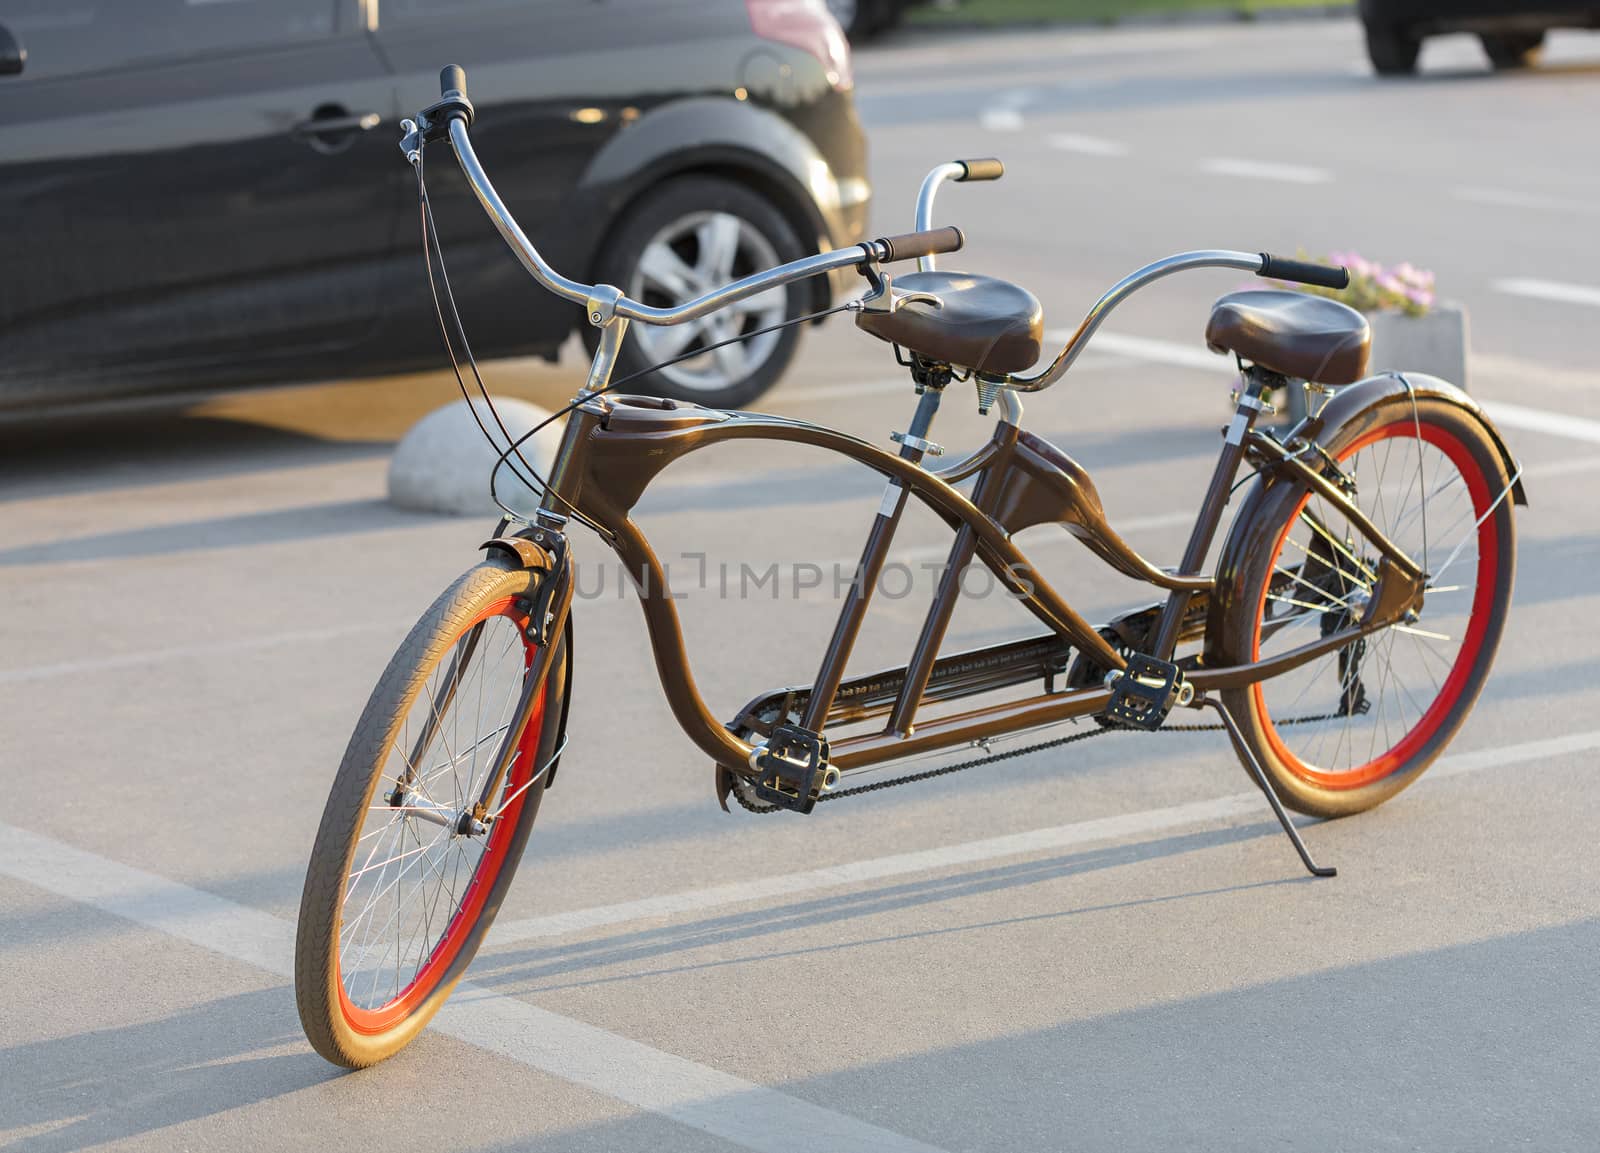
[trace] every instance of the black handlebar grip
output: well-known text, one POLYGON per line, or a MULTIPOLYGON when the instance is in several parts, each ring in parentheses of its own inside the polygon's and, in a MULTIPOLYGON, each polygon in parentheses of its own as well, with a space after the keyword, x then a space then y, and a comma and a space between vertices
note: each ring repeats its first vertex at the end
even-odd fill
POLYGON ((891 262, 959 251, 965 244, 965 235, 958 227, 951 226, 942 228, 881 238, 874 243, 878 246, 883 262, 891 262))
POLYGON ((957 182, 979 181, 991 181, 1000 179, 1004 174, 1004 164, 997 158, 982 158, 981 159, 961 160, 955 161, 965 169, 965 174, 958 178, 957 182))
POLYGON ((1261 277, 1334 289, 1346 289, 1350 282, 1348 270, 1342 267, 1334 267, 1278 257, 1268 253, 1262 253, 1263 264, 1257 275, 1261 277))
POLYGON ((450 65, 441 70, 440 77, 440 87, 441 97, 447 97, 453 94, 466 97, 466 79, 464 70, 459 65, 450 65))

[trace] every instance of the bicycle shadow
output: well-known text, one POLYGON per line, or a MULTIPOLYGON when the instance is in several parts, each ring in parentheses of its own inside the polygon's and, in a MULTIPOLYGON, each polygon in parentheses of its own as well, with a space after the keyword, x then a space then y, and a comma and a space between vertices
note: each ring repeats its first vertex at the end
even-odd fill
POLYGON ((843 893, 616 934, 569 944, 495 950, 492 929, 487 950, 474 962, 473 983, 516 996, 771 961, 780 958, 836 952, 883 943, 936 937, 1033 921, 1062 919, 1098 912, 1173 902, 1251 889, 1310 882, 1312 878, 1290 872, 1291 861, 1276 879, 1061 910, 1054 912, 831 943, 817 946, 565 980, 565 975, 660 958, 718 945, 755 940, 790 931, 847 923, 882 914, 1010 890, 1078 875, 1281 835, 1276 823, 1262 823, 1181 834, 1143 842, 1101 848, 843 893))
POLYGON ((382 531, 440 522, 441 516, 400 509, 381 500, 359 499, 265 510, 140 528, 115 530, 0 550, 0 567, 17 567, 73 561, 117 560, 209 551, 237 547, 347 536, 354 533, 382 531))
POLYGON ((143 1023, 86 1031, 0 1049, 0 1113, 9 1132, 34 1130, 6 1145, 14 1153, 59 1153, 132 1137, 276 1098, 337 1078, 343 1073, 306 1050, 288 987, 278 986, 211 1000, 143 1023))
MULTIPOLYGON (((989 1037, 941 1044, 909 1038, 904 1054, 771 1083, 780 1092, 945 1148, 1033 1148, 1235 1150, 1248 1148, 1375 1149, 1592 1148, 1600 1102, 1593 1090, 1593 992, 1588 963, 1600 941, 1600 921, 1590 919, 1265 979, 1243 972, 1235 988, 1203 989, 1016 1032, 998 1023, 989 1037)), ((654 1148, 664 1142, 661 1119, 637 1114, 522 1136, 483 1147, 483 1153, 654 1148)), ((1128 965, 1141 975, 1155 962, 1134 958, 1128 965)), ((753 1108, 747 1115, 752 1126, 766 1120, 753 1108)))

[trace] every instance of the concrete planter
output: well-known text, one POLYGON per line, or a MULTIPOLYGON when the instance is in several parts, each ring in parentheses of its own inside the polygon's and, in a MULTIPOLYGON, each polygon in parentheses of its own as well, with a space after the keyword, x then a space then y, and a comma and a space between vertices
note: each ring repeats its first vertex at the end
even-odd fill
MULTIPOLYGON (((1438 377, 1464 389, 1468 388, 1467 369, 1469 326, 1465 307, 1454 303, 1437 304, 1428 314, 1416 318, 1394 310, 1367 314, 1372 330, 1372 348, 1369 371, 1373 374, 1390 371, 1422 373, 1438 377)), ((1289 424, 1296 423, 1306 415, 1308 396, 1306 388, 1295 385, 1288 388, 1283 407, 1289 424)))
POLYGON ((1368 316, 1374 334, 1370 369, 1374 372, 1396 371, 1426 373, 1467 389, 1468 320, 1466 310, 1459 304, 1447 303, 1438 305, 1423 317, 1411 317, 1399 312, 1380 312, 1368 316))

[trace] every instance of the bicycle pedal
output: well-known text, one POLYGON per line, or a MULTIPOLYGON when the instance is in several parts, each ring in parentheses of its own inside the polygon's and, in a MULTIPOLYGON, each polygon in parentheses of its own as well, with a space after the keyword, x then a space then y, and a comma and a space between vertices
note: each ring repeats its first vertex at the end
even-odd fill
POLYGON ((1107 721, 1125 727, 1149 731, 1159 729, 1173 708, 1192 699, 1192 691, 1178 665, 1141 654, 1134 654, 1129 657, 1127 667, 1110 681, 1111 697, 1103 715, 1107 721))
POLYGON ((753 791, 761 801, 804 814, 812 811, 821 792, 832 787, 840 779, 838 770, 828 764, 829 746, 825 736, 797 726, 779 725, 774 727, 766 743, 752 751, 749 764, 758 774, 752 783, 753 791))

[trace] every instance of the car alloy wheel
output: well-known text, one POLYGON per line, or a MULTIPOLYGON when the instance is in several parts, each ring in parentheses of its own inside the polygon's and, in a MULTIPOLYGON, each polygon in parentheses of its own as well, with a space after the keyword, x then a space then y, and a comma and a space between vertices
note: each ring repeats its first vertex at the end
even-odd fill
MULTIPOLYGON (((770 241, 751 223, 729 212, 703 211, 681 217, 660 230, 642 249, 627 290, 629 296, 655 307, 675 307, 744 276, 773 267, 783 262, 770 241)), ((712 349, 713 345, 783 322, 787 309, 787 291, 780 287, 684 325, 668 327, 637 325, 632 332, 647 360, 657 364, 702 348, 708 351, 659 370, 660 377, 688 393, 719 393, 737 386, 760 370, 778 346, 779 333, 768 333, 712 349)))

